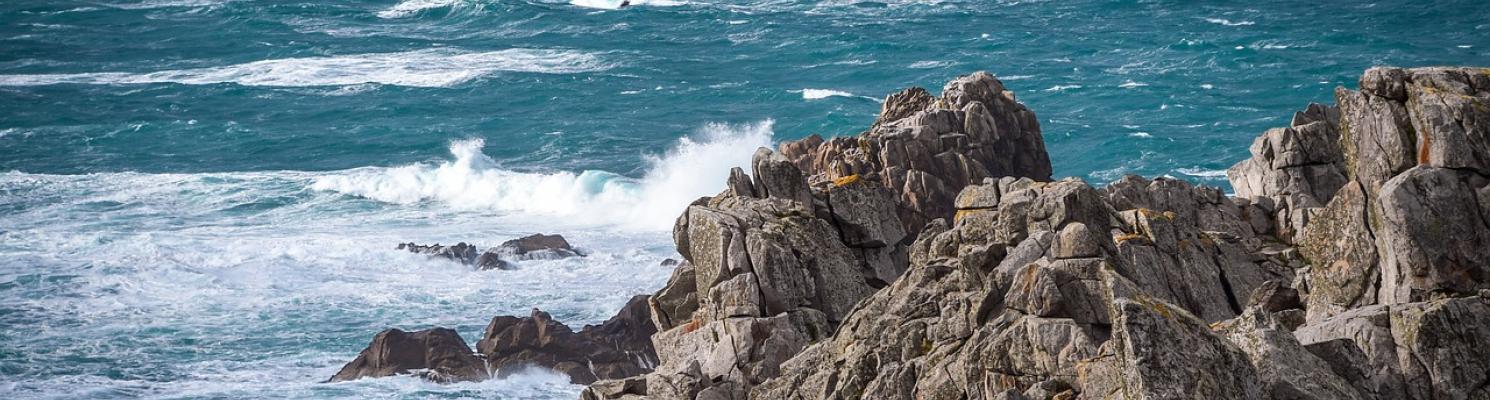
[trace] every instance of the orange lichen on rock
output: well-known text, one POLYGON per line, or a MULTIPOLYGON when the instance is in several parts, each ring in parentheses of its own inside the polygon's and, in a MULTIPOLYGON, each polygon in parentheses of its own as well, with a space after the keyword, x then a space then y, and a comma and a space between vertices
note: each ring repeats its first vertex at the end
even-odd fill
POLYGON ((860 182, 862 180, 858 174, 851 174, 853 175, 844 176, 833 180, 833 184, 840 187, 860 182))

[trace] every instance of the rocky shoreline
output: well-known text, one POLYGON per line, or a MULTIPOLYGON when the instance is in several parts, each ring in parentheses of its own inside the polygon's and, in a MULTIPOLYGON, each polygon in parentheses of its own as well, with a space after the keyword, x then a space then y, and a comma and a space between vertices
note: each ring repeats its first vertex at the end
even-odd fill
POLYGON ((1227 171, 1236 195, 1170 178, 1127 177, 1100 188, 1072 178, 1054 181, 1037 120, 992 74, 978 73, 950 81, 938 97, 916 87, 890 96, 870 130, 854 137, 810 138, 756 151, 750 172, 733 170, 721 194, 696 200, 678 219, 673 234, 683 260, 662 290, 633 300, 613 321, 575 333, 536 310, 530 318, 494 318, 475 356, 457 336, 386 331, 337 377, 359 378, 420 370, 440 381, 484 379, 492 368, 474 370, 471 359, 487 365, 535 364, 565 371, 577 384, 593 381, 581 398, 818 399, 836 398, 941 399, 1490 399, 1490 68, 1372 68, 1362 76, 1358 90, 1336 89, 1336 106, 1311 104, 1285 127, 1267 131, 1252 144, 1250 157, 1227 171))

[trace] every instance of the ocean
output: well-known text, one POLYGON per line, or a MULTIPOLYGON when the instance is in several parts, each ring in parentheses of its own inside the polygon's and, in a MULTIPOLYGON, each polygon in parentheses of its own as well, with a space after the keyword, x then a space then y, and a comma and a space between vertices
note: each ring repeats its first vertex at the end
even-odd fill
POLYGON ((811 135, 854 135, 870 125, 885 95, 914 84, 937 91, 950 78, 980 70, 992 71, 1038 115, 1057 177, 1074 176, 1098 185, 1128 174, 1170 176, 1227 189, 1223 169, 1244 158, 1253 138, 1311 102, 1331 102, 1335 86, 1353 87, 1362 70, 1372 66, 1490 65, 1490 1, 1299 2, 846 0, 636 1, 622 9, 619 0, 382 0, 378 1, 130 0, 0 2, 0 398, 575 398, 581 387, 552 372, 531 369, 501 380, 445 385, 401 377, 322 384, 384 328, 451 327, 473 344, 490 318, 542 309, 576 328, 606 320, 631 296, 656 291, 670 275, 672 221, 692 199, 721 191, 729 167, 746 165, 755 148, 811 135), (534 232, 563 234, 590 257, 521 262, 515 271, 482 271, 393 249, 400 242, 491 245, 534 232))

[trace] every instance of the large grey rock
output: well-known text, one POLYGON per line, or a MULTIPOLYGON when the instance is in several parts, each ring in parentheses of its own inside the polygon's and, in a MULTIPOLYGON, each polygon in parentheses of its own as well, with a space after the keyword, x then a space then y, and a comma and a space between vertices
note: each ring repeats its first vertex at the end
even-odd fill
POLYGON ((1443 168, 1415 167, 1387 181, 1380 191, 1381 223, 1376 230, 1376 241, 1381 254, 1380 301, 1390 304, 1425 300, 1446 294, 1471 294, 1490 286, 1490 221, 1486 220, 1476 193, 1481 187, 1490 186, 1490 178, 1467 172, 1443 168))
POLYGON ((1260 380, 1268 397, 1275 399, 1356 400, 1372 398, 1362 393, 1348 378, 1338 376, 1329 363, 1307 350, 1294 336, 1286 324, 1281 323, 1271 311, 1261 305, 1250 308, 1237 318, 1223 322, 1217 329, 1246 354, 1256 369, 1260 380))
POLYGON ((1231 342, 1213 333, 1205 322, 1180 308, 1155 298, 1139 295, 1134 297, 1116 297, 1113 301, 1113 340, 1109 342, 1110 360, 1101 360, 1091 365, 1090 379, 1082 383, 1083 392, 1099 398, 1104 396, 1131 399, 1265 399, 1265 389, 1256 369, 1244 352, 1231 342))
POLYGON ((827 190, 828 205, 835 224, 842 234, 844 243, 852 247, 883 247, 899 244, 907 235, 897 216, 894 200, 884 187, 870 185, 861 181, 839 185, 834 185, 827 190))
POLYGON ((1336 314, 1347 309, 1376 303, 1380 272, 1378 268, 1378 255, 1369 217, 1369 203, 1362 186, 1359 182, 1352 182, 1339 192, 1322 213, 1311 222, 1309 230, 1299 243, 1299 251, 1312 265, 1309 271, 1310 292, 1308 312, 1312 321, 1336 314))
POLYGON ((1336 371, 1357 371, 1357 387, 1364 392, 1383 399, 1478 399, 1490 394, 1490 351, 1490 298, 1476 296, 1423 302, 1371 306, 1353 309, 1319 322, 1304 326, 1295 332, 1296 337, 1313 353, 1330 362, 1336 371))

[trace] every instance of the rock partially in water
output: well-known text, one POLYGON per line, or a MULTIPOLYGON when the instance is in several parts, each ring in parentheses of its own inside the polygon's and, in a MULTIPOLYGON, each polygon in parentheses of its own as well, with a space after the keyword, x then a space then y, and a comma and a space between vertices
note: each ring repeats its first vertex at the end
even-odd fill
POLYGON ((474 354, 465 342, 454 330, 443 328, 435 328, 413 332, 407 332, 396 329, 388 329, 377 334, 367 348, 332 377, 329 382, 349 381, 367 377, 382 377, 415 374, 432 381, 445 383, 482 380, 488 378, 487 370, 481 358, 474 354))
POLYGON ((573 383, 588 384, 600 379, 619 379, 636 376, 650 371, 657 365, 657 357, 650 338, 656 331, 649 314, 647 296, 636 296, 615 316, 600 325, 586 326, 577 333, 565 325, 552 319, 549 314, 535 309, 529 317, 498 316, 492 319, 477 346, 489 365, 501 376, 525 366, 536 366, 551 369, 568 375, 573 383))
POLYGON ((408 243, 402 243, 397 246, 397 250, 405 250, 414 253, 427 255, 433 257, 442 258, 468 265, 476 263, 478 258, 478 253, 475 246, 462 242, 452 246, 444 246, 439 244, 429 245, 421 245, 412 242, 408 243))
POLYGON ((509 270, 516 268, 515 261, 534 260, 547 260, 587 256, 584 252, 575 248, 561 235, 536 234, 507 241, 496 247, 490 248, 483 252, 478 252, 475 246, 463 242, 453 246, 431 245, 427 246, 414 243, 403 243, 398 245, 397 249, 451 260, 466 265, 473 265, 480 270, 490 270, 494 269, 509 270))
POLYGON ((507 241, 493 249, 487 250, 501 255, 504 259, 515 260, 556 259, 580 256, 586 256, 583 252, 571 246, 569 242, 561 235, 548 235, 539 233, 507 241))

